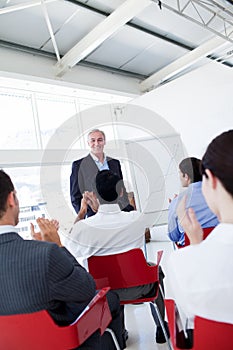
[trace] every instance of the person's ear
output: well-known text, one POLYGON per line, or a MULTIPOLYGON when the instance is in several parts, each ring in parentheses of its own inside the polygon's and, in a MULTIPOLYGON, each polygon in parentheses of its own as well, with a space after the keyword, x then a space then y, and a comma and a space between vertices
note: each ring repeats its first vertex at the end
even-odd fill
POLYGON ((191 183, 189 175, 186 173, 184 174, 184 178, 187 184, 190 184, 191 183))
POLYGON ((212 188, 215 189, 217 185, 217 179, 213 173, 208 169, 205 169, 205 172, 207 176, 207 178, 209 181, 212 188))
POLYGON ((9 206, 15 206, 15 194, 13 191, 9 193, 7 201, 8 201, 9 206))
POLYGON ((124 192, 123 193, 123 188, 121 188, 120 192, 119 197, 122 197, 124 192))

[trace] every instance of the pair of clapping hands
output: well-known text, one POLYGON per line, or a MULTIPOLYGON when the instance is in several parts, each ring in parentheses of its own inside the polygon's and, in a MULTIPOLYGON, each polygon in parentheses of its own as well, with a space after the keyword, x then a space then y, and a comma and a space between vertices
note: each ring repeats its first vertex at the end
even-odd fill
POLYGON ((96 196, 95 192, 84 191, 83 196, 81 203, 81 208, 85 209, 87 212, 87 206, 90 206, 93 211, 96 212, 98 211, 99 206, 99 202, 96 196))
POLYGON ((32 223, 30 224, 31 234, 32 238, 36 240, 56 243, 59 247, 63 247, 62 246, 58 232, 59 226, 59 222, 56 220, 50 220, 43 218, 39 218, 37 219, 36 220, 37 224, 40 230, 39 232, 35 232, 35 228, 33 224, 32 223))
POLYGON ((81 220, 85 218, 87 212, 87 208, 89 205, 94 213, 95 213, 98 211, 99 205, 99 201, 97 198, 95 193, 93 192, 85 191, 82 198, 81 203, 80 209, 76 218, 74 222, 74 224, 81 220))

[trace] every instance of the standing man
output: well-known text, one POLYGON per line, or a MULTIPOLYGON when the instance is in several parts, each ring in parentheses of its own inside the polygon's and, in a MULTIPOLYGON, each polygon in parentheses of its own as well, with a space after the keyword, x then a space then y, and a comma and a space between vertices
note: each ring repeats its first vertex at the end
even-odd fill
MULTIPOLYGON (((98 129, 94 129, 88 133, 88 144, 90 148, 90 153, 85 157, 81 159, 74 161, 72 165, 72 172, 70 178, 70 195, 72 204, 77 214, 80 210, 82 197, 82 194, 86 191, 90 192, 95 191, 95 179, 98 171, 105 170, 110 170, 117 175, 122 179, 123 179, 120 162, 116 159, 111 158, 106 156, 104 152, 104 147, 106 143, 106 140, 104 132, 98 129)), ((129 202, 125 187, 123 187, 123 195, 120 200, 119 205, 121 210, 129 212, 135 209, 130 205, 129 202)), ((96 213, 88 206, 86 217, 94 215, 96 213)))

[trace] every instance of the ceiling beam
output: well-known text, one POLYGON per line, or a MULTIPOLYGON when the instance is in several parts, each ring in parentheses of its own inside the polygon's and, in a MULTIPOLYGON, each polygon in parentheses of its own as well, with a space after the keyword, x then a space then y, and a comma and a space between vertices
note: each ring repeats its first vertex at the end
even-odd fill
POLYGON ((70 49, 56 65, 56 76, 60 77, 64 75, 69 68, 71 68, 87 56, 108 38, 139 13, 146 7, 150 5, 152 1, 150 0, 127 0, 113 12, 104 20, 100 23, 71 49, 70 49))
MULTIPOLYGON (((170 43, 188 50, 192 50, 194 47, 191 46, 191 45, 166 36, 156 31, 152 30, 130 21, 131 22, 126 23, 126 25, 130 27, 135 29, 163 40, 170 43)), ((89 5, 86 3, 84 4, 77 0, 65 0, 67 1, 74 4, 79 7, 85 8, 85 9, 98 14, 102 15, 106 17, 110 15, 112 13, 100 10, 94 7, 89 5)))
MULTIPOLYGON (((41 5, 41 0, 33 0, 35 1, 30 1, 25 3, 21 3, 16 5, 8 6, 0 9, 0 15, 5 14, 16 11, 21 10, 32 7, 41 5)), ((54 2, 59 0, 45 0, 42 2, 47 3, 54 2)))
POLYGON ((194 49, 165 67, 155 73, 140 83, 140 90, 143 92, 149 91, 161 85, 164 81, 169 79, 187 68, 195 63, 199 60, 207 56, 220 47, 225 44, 226 44, 226 40, 220 37, 215 37, 194 49))

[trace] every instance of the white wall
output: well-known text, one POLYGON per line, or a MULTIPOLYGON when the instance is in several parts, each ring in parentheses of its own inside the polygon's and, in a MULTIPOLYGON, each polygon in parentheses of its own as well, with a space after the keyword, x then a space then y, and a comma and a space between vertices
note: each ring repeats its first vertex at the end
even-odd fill
POLYGON ((214 62, 212 62, 187 74, 134 100, 133 103, 153 110, 168 121, 175 130, 179 133, 188 152, 189 156, 201 157, 205 151, 207 144, 218 134, 233 127, 233 69, 214 62))

